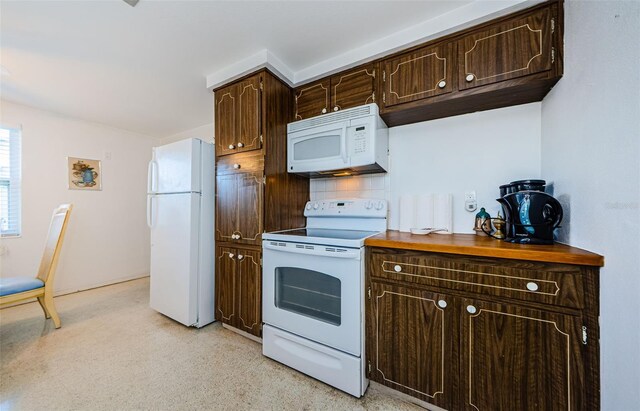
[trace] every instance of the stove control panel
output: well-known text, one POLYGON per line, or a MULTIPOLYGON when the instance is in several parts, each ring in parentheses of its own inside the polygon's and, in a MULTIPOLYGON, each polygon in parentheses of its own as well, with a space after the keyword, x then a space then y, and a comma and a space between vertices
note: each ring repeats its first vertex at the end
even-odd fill
POLYGON ((375 218, 382 218, 387 216, 387 201, 379 199, 359 199, 337 199, 310 201, 306 203, 304 214, 307 217, 352 217, 375 218))

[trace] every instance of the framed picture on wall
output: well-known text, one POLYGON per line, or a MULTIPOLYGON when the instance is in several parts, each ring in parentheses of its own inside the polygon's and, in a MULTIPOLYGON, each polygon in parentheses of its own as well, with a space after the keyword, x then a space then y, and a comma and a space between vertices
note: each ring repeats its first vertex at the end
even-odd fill
POLYGON ((68 167, 68 188, 78 190, 88 190, 97 191, 101 190, 101 164, 100 160, 85 159, 83 158, 67 157, 68 167))

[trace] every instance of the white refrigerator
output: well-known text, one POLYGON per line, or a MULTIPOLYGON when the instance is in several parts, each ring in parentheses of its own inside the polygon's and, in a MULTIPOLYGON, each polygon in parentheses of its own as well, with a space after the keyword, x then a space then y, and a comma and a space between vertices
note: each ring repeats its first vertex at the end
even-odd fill
POLYGON ((187 139, 166 145, 153 148, 153 155, 148 170, 147 223, 151 231, 150 290, 150 304, 151 308, 187 326, 202 327, 214 321, 214 150, 213 145, 197 139, 187 139))

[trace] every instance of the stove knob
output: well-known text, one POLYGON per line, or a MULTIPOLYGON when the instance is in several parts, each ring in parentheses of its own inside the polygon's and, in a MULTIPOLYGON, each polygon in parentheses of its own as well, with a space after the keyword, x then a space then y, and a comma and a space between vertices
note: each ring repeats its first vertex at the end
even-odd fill
POLYGON ((375 208, 377 210, 382 210, 384 206, 384 202, 382 201, 380 201, 376 203, 375 208))
POLYGON ((365 209, 369 210, 370 209, 374 206, 373 205, 372 201, 367 201, 365 204, 365 209))
POLYGON ((311 202, 307 203, 306 208, 306 210, 310 210, 312 207, 311 203, 309 203, 311 202))
POLYGON ((319 205, 318 203, 314 203, 313 208, 314 210, 318 210, 319 206, 319 205))

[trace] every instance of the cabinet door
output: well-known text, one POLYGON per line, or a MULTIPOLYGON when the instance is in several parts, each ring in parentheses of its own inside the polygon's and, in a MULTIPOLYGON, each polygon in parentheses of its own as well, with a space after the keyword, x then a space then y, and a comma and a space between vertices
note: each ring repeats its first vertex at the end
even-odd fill
POLYGON ((238 193, 236 206, 238 212, 238 216, 236 233, 240 237, 234 241, 241 243, 260 245, 263 228, 263 171, 258 172, 244 173, 238 174, 237 179, 237 186, 238 193))
POLYGON ((580 332, 581 326, 578 317, 529 309, 509 304, 490 303, 471 299, 464 301, 462 333, 462 387, 464 410, 580 410, 588 408, 584 402, 584 374, 582 363, 580 332))
POLYGON ((216 175, 216 207, 215 211, 216 217, 216 240, 223 242, 232 241, 237 229, 238 219, 238 174, 216 175))
POLYGON ((215 92, 215 121, 216 153, 217 156, 228 154, 235 152, 237 131, 237 95, 236 93, 237 89, 235 85, 231 85, 215 92))
POLYGON ((236 286, 237 298, 237 327, 241 330, 260 337, 262 328, 261 323, 261 255, 260 251, 237 248, 237 282, 236 286))
POLYGON ((458 51, 459 55, 459 89, 465 89, 549 70, 551 66, 551 42, 552 38, 551 9, 545 8, 528 16, 496 25, 485 30, 468 35, 459 41, 458 51))
POLYGON ((320 81, 306 85, 296 89, 295 94, 295 113, 294 120, 301 120, 327 113, 329 111, 330 97, 330 79, 325 79, 320 81))
POLYGON ((421 290, 372 282, 367 314, 366 356, 370 370, 370 379, 428 402, 444 408, 449 408, 456 392, 452 382, 453 375, 458 372, 458 355, 453 349, 453 330, 456 314, 452 311, 456 304, 451 297, 421 290))
POLYGON ((261 77, 257 75, 238 83, 237 87, 238 103, 237 109, 238 125, 237 141, 235 142, 236 152, 253 150, 261 148, 261 77))
POLYGON ((415 51, 385 60, 383 62, 384 106, 388 107, 408 102, 427 98, 451 92, 453 88, 454 76, 453 64, 455 55, 454 50, 455 46, 452 42, 444 45, 426 47, 415 51))
POLYGON ((215 287, 215 315, 216 319, 224 323, 235 326, 237 322, 235 307, 236 303, 235 291, 236 275, 236 249, 225 247, 217 247, 216 258, 215 287))
POLYGON ((376 67, 372 64, 343 73, 331 77, 331 112, 367 104, 375 103, 375 85, 376 67))

